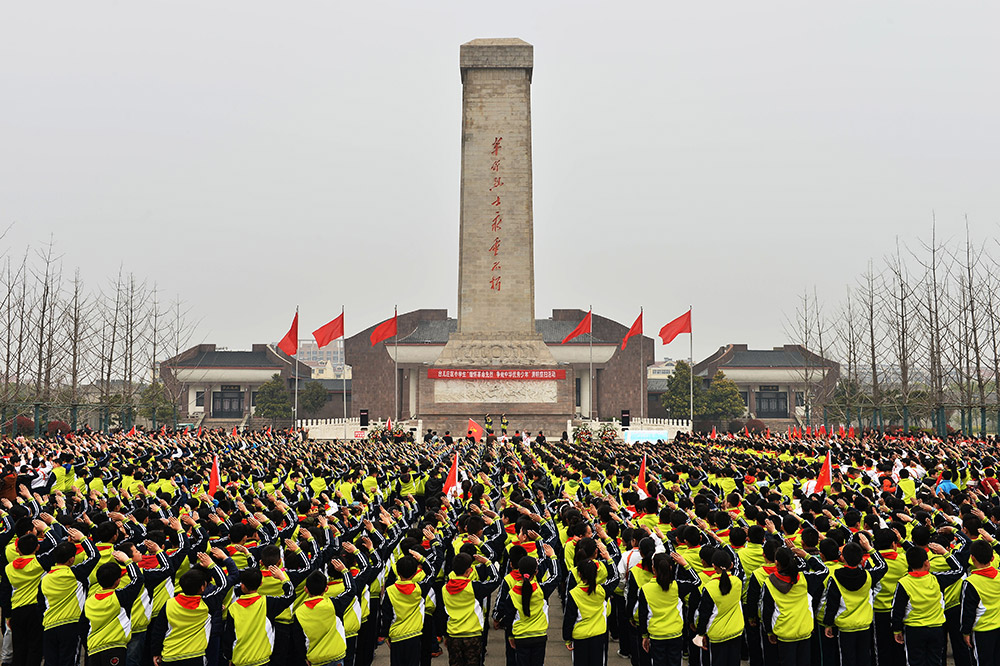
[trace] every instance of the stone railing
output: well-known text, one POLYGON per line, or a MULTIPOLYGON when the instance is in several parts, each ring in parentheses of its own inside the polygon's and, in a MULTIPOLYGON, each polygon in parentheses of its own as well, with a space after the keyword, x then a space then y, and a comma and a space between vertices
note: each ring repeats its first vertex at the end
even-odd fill
MULTIPOLYGON (((334 419, 301 419, 297 421, 298 427, 307 429, 310 439, 320 440, 347 439, 366 439, 369 428, 382 428, 386 425, 386 421, 376 421, 370 422, 369 426, 362 428, 358 418, 336 418, 334 419)), ((407 430, 415 428, 414 434, 418 439, 423 433, 423 421, 418 419, 395 422, 394 427, 400 427, 407 430)))

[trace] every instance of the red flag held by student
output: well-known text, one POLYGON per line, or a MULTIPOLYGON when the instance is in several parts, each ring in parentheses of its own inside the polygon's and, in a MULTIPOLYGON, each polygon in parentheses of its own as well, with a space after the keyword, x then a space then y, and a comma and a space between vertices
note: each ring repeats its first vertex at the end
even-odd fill
POLYGON ((213 461, 209 484, 208 495, 213 496, 217 490, 220 484, 220 477, 218 461, 218 455, 213 456, 213 461))
POLYGON ((630 338, 637 335, 641 336, 643 331, 642 328, 642 311, 639 315, 625 336, 621 345, 621 350, 625 349, 630 338))
POLYGON ((136 429, 135 425, 133 425, 130 430, 127 434, 128 437, 132 437, 136 436, 136 429))
POLYGON ((199 426, 197 434, 197 438, 200 439, 202 435, 202 430, 204 429, 200 426, 199 426))
POLYGON ((813 492, 819 492, 824 488, 832 484, 832 464, 830 451, 828 450, 826 457, 816 482, 813 492))
POLYGON ((478 442, 481 440, 484 434, 484 428, 477 423, 472 419, 468 419, 468 432, 473 436, 475 441, 478 442))
POLYGON ((855 435, 855 431, 853 425, 850 425, 848 429, 848 438, 854 439, 855 435))
POLYGON ((289 356, 295 356, 297 352, 298 340, 298 311, 296 311, 291 327, 288 332, 278 344, 277 347, 289 356))
POLYGON ((398 314, 394 312, 394 317, 383 322, 374 328, 370 336, 371 345, 374 346, 381 342, 397 335, 397 328, 398 314))
POLYGON ((448 475, 442 489, 445 495, 449 497, 459 494, 458 475, 458 452, 456 452, 448 475))
POLYGON ((344 313, 342 312, 338 317, 313 332, 313 335, 319 348, 323 348, 329 344, 334 340, 344 335, 344 313))
POLYGON ((692 332, 691 310, 665 325, 658 333, 662 340, 663 344, 669 344, 679 334, 692 332))
POLYGON ((717 431, 715 426, 713 426, 710 437, 713 441, 717 439, 717 431))
POLYGON ((636 484, 642 495, 643 499, 649 496, 646 479, 646 455, 644 454, 637 479, 636 484))
POLYGON ((233 437, 237 437, 238 435, 238 431, 237 426, 234 426, 232 430, 231 435, 233 437))
POLYGON ((586 315, 580 323, 564 338, 560 344, 564 344, 577 337, 586 333, 591 333, 592 315, 592 309, 586 315))
POLYGON ((393 431, 393 427, 392 423, 391 418, 387 419, 386 427, 386 431, 390 433, 393 431))

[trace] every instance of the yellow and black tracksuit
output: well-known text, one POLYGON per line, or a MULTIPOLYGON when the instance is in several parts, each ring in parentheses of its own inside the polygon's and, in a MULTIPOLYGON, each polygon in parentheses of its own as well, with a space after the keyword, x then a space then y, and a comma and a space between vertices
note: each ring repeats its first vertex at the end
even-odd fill
MULTIPOLYGON (((618 584, 618 572, 612 560, 600 563, 605 570, 604 581, 598 583, 594 590, 580 583, 567 592, 563 626, 563 640, 573 645, 573 661, 576 666, 602 666, 606 663, 608 642, 608 626, 607 619, 611 611, 610 594, 618 584)), ((598 573, 598 581, 603 577, 598 573)))
POLYGON ((904 548, 892 548, 878 551, 887 566, 887 572, 873 589, 873 606, 874 612, 873 629, 876 660, 879 664, 901 664, 904 659, 902 646, 894 641, 891 623, 891 615, 892 601, 898 581, 908 573, 904 548))
POLYGON ((478 660, 482 652, 486 626, 486 606, 489 596, 500 584, 499 573, 495 564, 478 567, 473 576, 467 578, 452 573, 442 590, 441 595, 446 616, 445 633, 448 637, 448 647, 450 658, 454 662, 460 655, 467 661, 474 658, 478 660))
POLYGON ((845 566, 839 568, 829 577, 825 593, 825 611, 820 623, 825 627, 835 627, 839 633, 837 638, 841 663, 856 666, 868 666, 871 662, 872 624, 874 619, 873 592, 888 570, 885 560, 873 550, 865 568, 845 566))
POLYGON ((381 607, 381 627, 379 635, 389 639, 391 660, 395 666, 417 666, 421 660, 421 640, 424 629, 424 620, 425 608, 428 602, 433 602, 435 580, 433 575, 428 575, 420 582, 398 580, 386 587, 381 607))
POLYGON ((41 577, 54 564, 50 553, 35 555, 16 555, 5 568, 0 587, 0 605, 4 618, 8 618, 9 628, 12 633, 13 660, 14 666, 40 664, 42 657, 42 643, 39 639, 43 631, 43 608, 39 600, 41 577))
POLYGON ((277 615, 289 607, 294 600, 294 585, 287 580, 282 583, 282 596, 263 596, 256 591, 234 597, 227 607, 228 617, 223 638, 223 655, 235 666, 262 666, 270 661, 274 647, 274 621, 277 615))
POLYGON ((649 655, 653 663, 680 663, 684 647, 683 642, 684 623, 683 600, 698 590, 700 583, 698 575, 690 569, 677 567, 675 580, 664 590, 654 578, 641 587, 638 598, 637 609, 639 648, 642 651, 641 640, 649 637, 651 645, 649 655))
POLYGON ((337 587, 337 598, 332 598, 326 594, 307 597, 295 612, 295 619, 303 634, 306 645, 306 659, 308 664, 322 665, 343 660, 347 655, 347 640, 343 617, 344 612, 354 600, 350 573, 345 571, 342 577, 344 588, 337 587))
POLYGON ((535 576, 529 579, 523 579, 516 571, 504 580, 498 602, 497 613, 501 623, 507 629, 509 638, 514 641, 514 651, 518 663, 527 666, 540 666, 544 664, 548 627, 548 606, 547 599, 558 585, 558 576, 552 574, 558 565, 554 558, 543 558, 538 561, 538 568, 535 576), (531 587, 528 612, 524 613, 524 596, 527 586, 531 587))
POLYGON ((978 666, 993 666, 1000 663, 1000 577, 996 568, 990 566, 972 570, 963 582, 961 597, 961 631, 964 636, 971 636, 973 658, 978 666))
POLYGON ((73 666, 78 656, 81 632, 80 622, 87 594, 87 585, 90 572, 98 560, 97 551, 89 541, 85 540, 76 547, 85 555, 83 560, 71 566, 55 565, 42 577, 41 590, 45 607, 43 615, 43 655, 45 663, 50 666, 73 666))
POLYGON ((126 648, 131 636, 131 624, 130 615, 132 606, 142 590, 143 577, 140 569, 134 564, 130 563, 126 568, 130 583, 115 590, 99 590, 90 596, 85 603, 84 614, 89 625, 87 637, 88 665, 93 666, 104 666, 112 664, 122 664, 125 660, 126 648))
POLYGON ((745 627, 742 602, 742 581, 739 575, 728 575, 731 588, 728 594, 723 594, 721 588, 721 576, 713 575, 703 583, 697 609, 698 615, 696 634, 706 636, 709 642, 710 663, 714 666, 739 665, 743 632, 745 627))
POLYGON ((150 633, 151 649, 153 656, 160 656, 163 662, 187 666, 200 666, 206 655, 212 628, 212 614, 221 610, 226 593, 238 580, 238 571, 230 557, 224 561, 226 572, 217 564, 209 571, 212 579, 203 595, 187 595, 180 593, 168 600, 161 614, 153 620, 150 633))
POLYGON ((775 637, 780 661, 783 666, 809 666, 811 659, 810 642, 815 626, 814 617, 828 572, 826 565, 816 556, 810 556, 804 563, 799 562, 799 569, 789 577, 777 571, 768 575, 764 580, 761 595, 761 624, 766 635, 775 637))
POLYGON ((961 579, 963 571, 959 562, 954 556, 947 556, 947 560, 951 570, 935 572, 921 571, 910 572, 898 582, 893 600, 891 619, 894 633, 903 633, 907 666, 937 665, 942 663, 945 645, 945 604, 943 591, 961 579))

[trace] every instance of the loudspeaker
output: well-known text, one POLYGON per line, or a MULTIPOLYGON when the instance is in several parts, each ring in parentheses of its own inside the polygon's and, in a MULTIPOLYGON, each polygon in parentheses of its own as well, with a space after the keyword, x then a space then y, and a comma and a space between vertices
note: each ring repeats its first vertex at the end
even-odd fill
POLYGON ((369 410, 363 409, 359 411, 360 417, 360 427, 365 428, 363 427, 368 427, 369 423, 369 410))
POLYGON ((624 429, 630 426, 630 410, 621 410, 621 424, 624 429))

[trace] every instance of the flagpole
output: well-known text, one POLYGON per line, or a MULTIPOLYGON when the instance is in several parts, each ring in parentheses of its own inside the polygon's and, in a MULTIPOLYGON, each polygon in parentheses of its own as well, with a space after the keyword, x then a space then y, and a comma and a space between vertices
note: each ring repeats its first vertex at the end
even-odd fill
POLYGON ((399 402, 398 379, 398 306, 394 306, 395 333, 394 338, 394 412, 396 421, 399 422, 399 402))
MULTIPOLYGON (((691 325, 689 335, 690 382, 689 395, 689 416, 691 432, 693 433, 693 374, 694 369, 693 352, 693 325, 691 325)), ((690 323, 690 315, 692 308, 689 304, 689 325, 690 323)))
POLYGON ((344 326, 344 307, 342 304, 342 358, 343 362, 342 371, 343 412, 345 421, 345 440, 347 430, 346 421, 348 417, 347 409, 346 390, 346 329, 344 326))
MULTIPOLYGON (((296 346, 295 351, 297 352, 292 356, 295 376, 294 398, 293 432, 297 427, 298 393, 298 364, 297 360, 298 340, 296 338, 296 346)), ((296 322, 298 317, 299 309, 297 304, 296 311, 296 322)), ((296 331, 296 337, 297 338, 297 329, 296 331)))
POLYGON ((589 308, 588 316, 590 319, 590 329, 589 333, 590 343, 590 419, 593 420, 594 413, 595 393, 595 386, 593 366, 593 331, 592 308, 592 304, 589 308))
MULTIPOLYGON (((643 351, 642 347, 643 343, 643 335, 640 330, 639 337, 639 366, 640 370, 639 377, 639 401, 640 411, 639 418, 642 419, 644 414, 644 404, 646 400, 643 389, 644 370, 643 351)), ((641 306, 640 311, 640 319, 642 318, 643 310, 641 306)))

